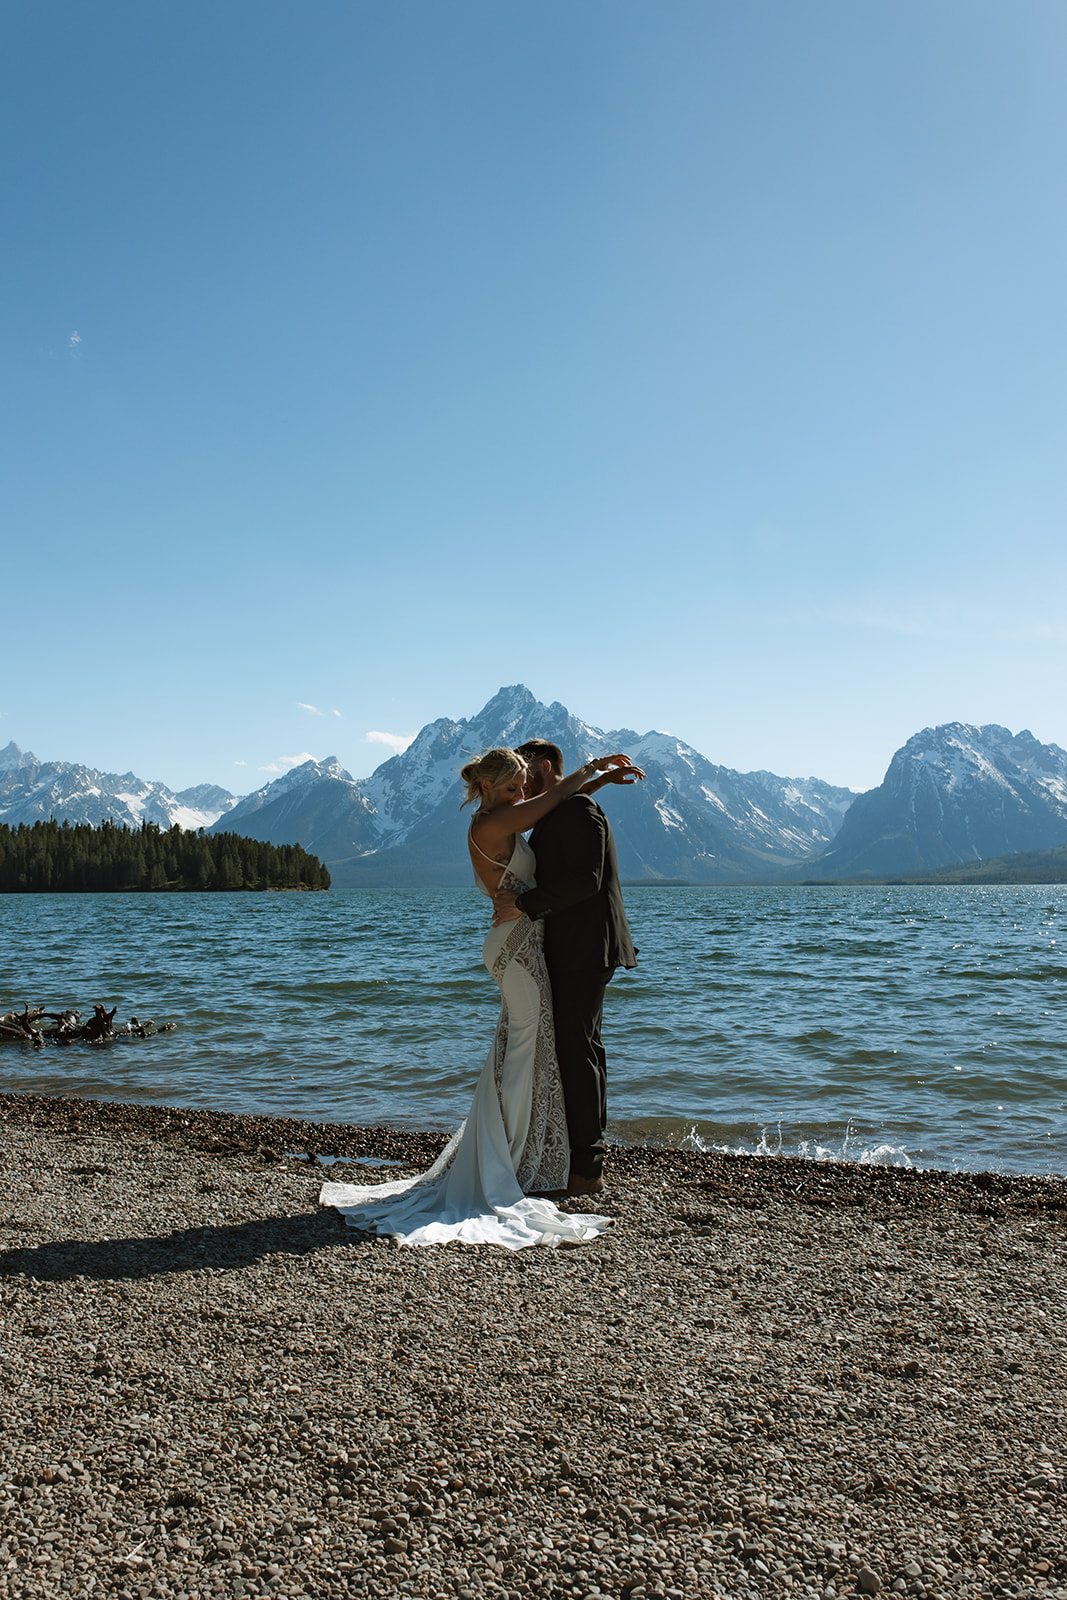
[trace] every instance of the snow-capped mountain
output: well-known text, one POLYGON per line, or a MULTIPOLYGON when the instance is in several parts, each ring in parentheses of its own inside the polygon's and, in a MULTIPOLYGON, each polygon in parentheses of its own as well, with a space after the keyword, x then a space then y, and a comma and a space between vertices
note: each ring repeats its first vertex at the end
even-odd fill
POLYGON ((117 776, 68 762, 43 763, 11 742, 0 753, 0 822, 13 826, 49 820, 98 825, 107 820, 137 828, 146 821, 168 828, 176 824, 186 829, 208 827, 237 804, 237 797, 214 785, 199 785, 176 794, 161 783, 143 780, 132 773, 117 776))
POLYGON ((501 689, 473 719, 459 721, 440 719, 426 726, 403 753, 384 762, 361 786, 379 814, 382 845, 399 844, 422 830, 443 805, 449 817, 462 802, 463 788, 458 776, 461 766, 485 749, 496 746, 516 747, 531 737, 544 737, 560 745, 567 770, 601 749, 610 749, 604 740, 612 738, 574 718, 559 702, 544 707, 524 685, 501 689))
POLYGON ((241 800, 210 831, 227 831, 273 843, 299 843, 322 860, 341 859, 380 848, 383 830, 377 811, 364 792, 365 785, 358 784, 333 756, 323 761, 309 760, 241 800))
POLYGON ((218 825, 277 843, 297 842, 329 863, 335 884, 467 884, 471 877, 460 810, 464 792, 457 773, 465 762, 488 746, 519 744, 536 735, 560 744, 568 770, 594 754, 625 750, 648 774, 645 782, 622 791, 608 788, 597 796, 611 815, 623 877, 652 880, 672 878, 706 882, 773 877, 818 853, 834 836, 854 794, 813 779, 785 779, 766 772, 742 774, 712 764, 686 743, 666 733, 602 732, 577 718, 558 702, 546 707, 522 685, 502 689, 471 720, 440 719, 424 727, 407 750, 383 763, 368 779, 355 781, 335 761, 306 763, 244 800, 218 825))
POLYGON ((813 778, 789 779, 764 771, 745 774, 712 763, 681 740, 662 733, 637 734, 629 730, 617 730, 603 737, 603 749, 623 749, 647 772, 638 808, 620 804, 611 813, 621 862, 626 848, 628 877, 679 876, 702 882, 781 875, 782 866, 807 859, 836 834, 855 794, 813 778), (676 864, 669 874, 655 865, 669 851, 676 864))
POLYGON ((1045 850, 1067 843, 1067 752, 1055 745, 1041 744, 1027 729, 1015 735, 1002 726, 953 723, 922 730, 894 754, 882 785, 856 798, 831 849, 812 865, 812 875, 845 877, 921 871, 1019 852, 1045 850))

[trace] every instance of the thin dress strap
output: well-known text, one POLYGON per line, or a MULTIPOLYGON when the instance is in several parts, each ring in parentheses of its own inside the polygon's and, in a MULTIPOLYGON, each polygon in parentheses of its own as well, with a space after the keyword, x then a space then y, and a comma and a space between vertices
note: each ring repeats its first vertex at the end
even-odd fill
POLYGON ((488 855, 478 844, 473 834, 473 818, 469 830, 469 836, 470 842, 486 862, 495 867, 506 869, 510 861, 501 861, 488 855))

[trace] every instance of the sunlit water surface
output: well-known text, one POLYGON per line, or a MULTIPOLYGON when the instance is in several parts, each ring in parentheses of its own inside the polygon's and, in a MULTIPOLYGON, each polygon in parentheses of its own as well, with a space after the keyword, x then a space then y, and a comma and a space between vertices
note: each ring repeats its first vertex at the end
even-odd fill
MULTIPOLYGON (((614 1137, 898 1164, 1043 1173, 1067 1173, 1067 970, 1060 933, 1067 897, 1063 886, 1013 887, 782 887, 630 888, 625 892, 641 965, 610 985, 605 1015, 614 1137)), ((135 1014, 178 1024, 175 1032, 147 1040, 120 1036, 111 1045, 34 1051, 21 1043, 0 1045, 0 1088, 338 1121, 447 1129, 462 1119, 495 1024, 497 993, 480 960, 486 902, 473 890, 334 890, 326 894, 66 895, 0 897, 0 1007, 118 1004, 118 1023, 135 1014)))

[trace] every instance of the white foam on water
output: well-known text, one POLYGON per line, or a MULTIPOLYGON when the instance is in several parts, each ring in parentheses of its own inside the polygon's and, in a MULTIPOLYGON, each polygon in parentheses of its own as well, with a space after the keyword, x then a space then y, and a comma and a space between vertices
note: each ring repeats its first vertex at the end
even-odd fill
POLYGON ((799 1139, 792 1148, 786 1143, 780 1122, 772 1135, 766 1127, 762 1129, 756 1144, 740 1139, 734 1143, 703 1140, 695 1127, 676 1145, 679 1150, 700 1153, 716 1153, 770 1157, 791 1156, 805 1160, 910 1169, 916 1166, 903 1146, 889 1143, 865 1144, 849 1125, 840 1144, 834 1147, 817 1140, 799 1139))

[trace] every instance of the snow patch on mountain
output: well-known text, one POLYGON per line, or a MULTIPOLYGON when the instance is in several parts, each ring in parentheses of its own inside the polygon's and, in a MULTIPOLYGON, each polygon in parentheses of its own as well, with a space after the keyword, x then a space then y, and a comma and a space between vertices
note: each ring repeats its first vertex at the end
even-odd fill
POLYGON ((661 797, 654 802, 655 808, 665 827, 681 829, 684 825, 683 819, 679 812, 671 808, 661 797))

